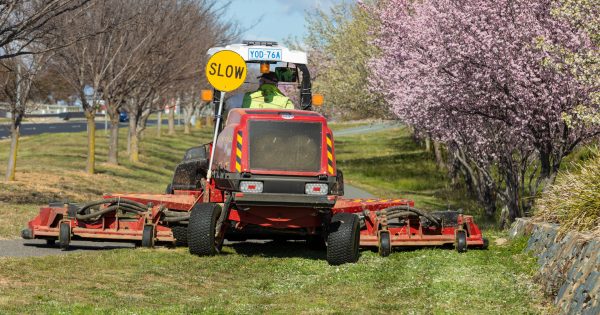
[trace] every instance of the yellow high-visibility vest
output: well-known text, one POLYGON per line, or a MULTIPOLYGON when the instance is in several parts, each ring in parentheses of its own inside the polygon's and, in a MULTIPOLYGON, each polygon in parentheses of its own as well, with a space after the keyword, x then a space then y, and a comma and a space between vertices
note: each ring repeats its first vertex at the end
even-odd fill
POLYGON ((244 95, 243 103, 241 108, 254 108, 277 109, 294 109, 294 106, 290 99, 283 94, 275 85, 271 84, 265 83, 255 92, 249 92, 244 95))

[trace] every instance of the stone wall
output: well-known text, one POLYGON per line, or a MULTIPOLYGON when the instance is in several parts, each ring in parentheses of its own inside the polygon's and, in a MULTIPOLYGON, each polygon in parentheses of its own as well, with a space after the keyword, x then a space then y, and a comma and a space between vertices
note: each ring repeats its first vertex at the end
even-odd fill
POLYGON ((526 251, 530 251, 537 257, 540 268, 536 278, 543 287, 546 293, 555 297, 554 301, 562 314, 587 314, 596 315, 600 314, 600 238, 594 235, 575 232, 571 232, 558 238, 558 225, 545 223, 540 223, 525 219, 517 219, 510 231, 510 237, 530 236, 526 251))

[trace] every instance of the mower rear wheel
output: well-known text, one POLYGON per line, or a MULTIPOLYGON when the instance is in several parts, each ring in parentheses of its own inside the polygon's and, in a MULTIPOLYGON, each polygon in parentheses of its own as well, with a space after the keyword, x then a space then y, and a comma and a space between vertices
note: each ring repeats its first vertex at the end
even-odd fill
POLYGON ((386 257, 390 255, 392 249, 390 236, 389 231, 380 231, 379 242, 379 255, 383 257, 386 257))
POLYGON ((63 250, 67 250, 69 246, 71 238, 71 228, 69 223, 67 222, 62 222, 64 223, 60 223, 59 232, 59 247, 63 250))
POLYGON ((188 227, 188 244, 190 253, 199 256, 208 256, 217 254, 220 250, 223 243, 216 238, 216 224, 222 210, 218 204, 210 203, 199 203, 194 206, 191 212, 188 227))
POLYGON ((171 227, 172 232, 175 239, 175 246, 187 246, 188 244, 188 230, 187 226, 181 225, 175 225, 171 227))
POLYGON ((327 260, 330 265, 339 265, 347 263, 354 263, 358 261, 359 255, 359 242, 360 236, 359 223, 359 219, 357 215, 349 213, 338 213, 333 216, 329 228, 329 233, 327 239, 327 260))
POLYGON ((456 244, 455 242, 456 250, 460 253, 462 253, 467 251, 467 235, 465 230, 460 230, 456 231, 456 244))
POLYGON ((145 225, 143 230, 141 246, 144 247, 148 248, 152 248, 154 245, 154 237, 155 239, 154 226, 152 225, 145 225))

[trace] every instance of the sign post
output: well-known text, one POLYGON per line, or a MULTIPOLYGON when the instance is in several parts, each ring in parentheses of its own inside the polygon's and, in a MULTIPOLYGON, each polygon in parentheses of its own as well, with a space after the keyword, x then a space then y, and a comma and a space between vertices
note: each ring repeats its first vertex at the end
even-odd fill
POLYGON ((229 50, 222 50, 211 56, 206 65, 206 76, 209 82, 216 90, 220 91, 219 104, 216 116, 216 121, 212 143, 213 147, 211 152, 207 174, 207 182, 209 183, 212 176, 212 167, 219 129, 222 118, 223 104, 225 96, 225 92, 229 92, 238 88, 244 83, 247 73, 247 68, 245 60, 237 53, 229 50))

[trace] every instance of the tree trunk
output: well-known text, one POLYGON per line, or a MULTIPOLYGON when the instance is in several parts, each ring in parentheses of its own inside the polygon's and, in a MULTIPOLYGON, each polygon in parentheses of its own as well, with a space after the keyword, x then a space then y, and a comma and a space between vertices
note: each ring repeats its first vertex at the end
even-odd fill
POLYGON ((176 108, 172 107, 170 109, 169 107, 168 122, 168 135, 175 135, 175 109, 176 108))
POLYGON ((129 126, 129 144, 130 148, 129 153, 129 160, 134 163, 139 162, 139 134, 137 131, 137 119, 134 117, 130 117, 129 126))
POLYGON ((117 113, 116 120, 111 117, 110 134, 109 138, 109 142, 108 163, 111 164, 118 165, 118 151, 119 121, 117 113))
POLYGON ((425 138, 425 142, 426 152, 431 152, 431 140, 429 136, 426 136, 425 138))
POLYGON ((139 160, 139 136, 137 132, 132 132, 131 137, 131 151, 129 157, 130 157, 130 161, 135 163, 140 161, 139 160))
POLYGON ((161 138, 162 121, 162 111, 161 109, 158 113, 157 126, 157 137, 161 138))
POLYGON ((127 141, 127 155, 131 155, 131 145, 132 133, 135 132, 136 123, 133 117, 130 117, 128 126, 127 141))
POLYGON ((436 160, 436 163, 439 169, 447 169, 447 167, 443 157, 441 145, 438 141, 433 141, 434 152, 436 160))
POLYGON ((191 115, 190 115, 188 110, 185 111, 184 120, 184 134, 190 134, 191 132, 190 125, 191 127, 191 115))
POLYGON ((20 125, 15 126, 14 123, 11 127, 11 142, 7 170, 5 179, 8 181, 15 181, 16 164, 18 148, 20 131, 20 125))
POLYGON ((483 182, 484 187, 481 189, 483 190, 479 198, 484 207, 485 214, 487 218, 493 218, 495 214, 496 210, 496 194, 494 190, 484 183, 483 182))
POLYGON ((506 200, 506 205, 508 208, 508 214, 510 223, 514 222, 517 217, 521 217, 520 201, 518 180, 515 180, 511 174, 507 174, 505 178, 506 178, 506 192, 505 196, 506 200))
POLYGON ((95 115, 93 112, 86 112, 87 125, 88 147, 88 152, 86 170, 87 174, 95 174, 95 136, 96 132, 95 115))

